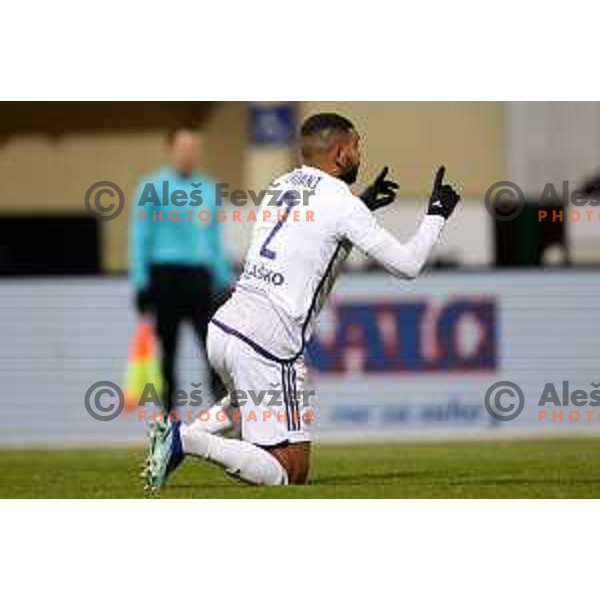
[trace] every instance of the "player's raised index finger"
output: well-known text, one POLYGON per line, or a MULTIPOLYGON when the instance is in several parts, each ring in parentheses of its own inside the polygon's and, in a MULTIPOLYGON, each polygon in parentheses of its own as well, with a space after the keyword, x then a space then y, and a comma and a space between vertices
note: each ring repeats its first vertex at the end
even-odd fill
POLYGON ((384 181, 387 176, 389 170, 388 166, 385 166, 379 175, 376 180, 377 183, 384 181))
POLYGON ((434 186, 436 189, 441 187, 444 177, 446 168, 443 164, 438 170, 436 174, 434 186))

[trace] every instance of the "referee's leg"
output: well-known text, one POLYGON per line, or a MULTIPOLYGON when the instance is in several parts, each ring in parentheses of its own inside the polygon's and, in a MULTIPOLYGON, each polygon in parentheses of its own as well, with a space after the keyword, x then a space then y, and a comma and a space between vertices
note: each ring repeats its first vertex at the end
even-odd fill
POLYGON ((163 393, 162 401, 165 412, 169 413, 172 408, 173 393, 176 389, 175 365, 179 327, 184 316, 178 301, 176 285, 168 267, 158 267, 152 271, 152 283, 155 297, 156 313, 156 333, 161 351, 161 367, 163 382, 163 393))

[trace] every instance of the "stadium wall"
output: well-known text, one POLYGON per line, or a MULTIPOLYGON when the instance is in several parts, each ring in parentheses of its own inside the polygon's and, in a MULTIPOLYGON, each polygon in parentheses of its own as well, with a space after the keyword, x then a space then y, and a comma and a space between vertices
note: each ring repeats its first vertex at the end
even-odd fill
MULTIPOLYGON (((4 215, 36 216, 71 215, 87 215, 84 200, 86 190, 95 182, 104 180, 115 182, 123 191, 126 199, 132 199, 137 181, 145 174, 157 169, 164 161, 165 129, 114 131, 106 126, 95 131, 67 132, 59 135, 44 133, 15 133, 0 139, 0 218, 4 215)), ((244 152, 246 141, 245 102, 220 102, 215 104, 203 126, 206 150, 205 159, 206 169, 221 181, 227 181, 234 189, 244 186, 244 152)), ((128 209, 119 218, 100 223, 102 262, 103 270, 108 273, 121 273, 127 269, 128 209)), ((119 103, 113 103, 115 112, 119 110, 119 103)))
POLYGON ((464 197, 483 198, 485 192, 493 182, 505 179, 505 144, 504 125, 505 103, 499 102, 302 102, 300 108, 302 117, 317 111, 338 111, 352 119, 362 136, 364 167, 359 184, 363 185, 372 179, 384 165, 389 165, 395 176, 399 178, 404 196, 423 197, 429 195, 435 166, 446 164, 449 179, 461 184, 464 197))
MULTIPOLYGON (((435 164, 445 162, 450 179, 463 184, 463 196, 479 200, 490 183, 504 178, 503 103, 420 102, 298 102, 299 118, 319 110, 339 110, 351 116, 362 130, 365 148, 364 168, 358 188, 370 180, 383 165, 389 165, 402 184, 402 197, 428 197, 435 164)), ((157 129, 115 131, 105 124, 96 131, 38 132, 12 133, 0 139, 0 215, 50 215, 64 214, 85 215, 84 197, 86 191, 94 182, 102 180, 115 181, 123 190, 126 198, 132 198, 137 180, 144 174, 157 168, 163 160, 164 131, 157 129)), ((287 158, 276 148, 251 149, 248 131, 248 102, 215 102, 203 124, 206 135, 206 169, 218 179, 229 183, 232 188, 261 188, 293 161, 293 152, 287 158)), ((128 216, 125 210, 119 218, 101 224, 101 257, 103 272, 122 273, 127 269, 127 242, 128 216)), ((118 102, 112 103, 111 110, 116 113, 123 109, 118 102)), ((60 129, 60 125, 53 122, 52 127, 60 129)))

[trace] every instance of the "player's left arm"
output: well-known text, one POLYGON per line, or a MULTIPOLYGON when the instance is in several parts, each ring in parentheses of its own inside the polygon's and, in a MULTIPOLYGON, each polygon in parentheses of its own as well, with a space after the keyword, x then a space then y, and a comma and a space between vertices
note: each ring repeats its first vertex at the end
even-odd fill
MULTIPOLYGON (((389 169, 386 165, 382 170, 372 184, 371 184, 358 196, 370 211, 375 211, 391 204, 396 200, 397 195, 400 185, 387 177, 389 169)), ((332 282, 336 278, 344 263, 350 254, 353 248, 352 242, 346 238, 341 241, 337 253, 336 258, 331 270, 332 274, 332 282)))
POLYGON ((347 239, 378 262, 394 275, 401 278, 413 279, 420 273, 440 235, 447 220, 451 215, 461 198, 452 187, 443 183, 445 168, 441 167, 437 172, 433 189, 426 214, 416 234, 406 243, 402 243, 389 232, 379 225, 367 207, 357 198, 352 196, 344 200, 350 205, 338 222, 338 233, 343 239, 347 239))

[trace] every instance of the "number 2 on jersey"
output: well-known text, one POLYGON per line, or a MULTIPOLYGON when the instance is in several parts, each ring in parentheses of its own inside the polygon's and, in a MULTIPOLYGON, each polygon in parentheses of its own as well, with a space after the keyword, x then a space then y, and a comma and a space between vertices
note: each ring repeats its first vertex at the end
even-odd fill
POLYGON ((287 202, 288 199, 295 199, 294 195, 289 192, 285 193, 276 205, 281 206, 282 202, 286 201, 286 206, 285 214, 283 219, 279 219, 272 229, 262 245, 260 251, 260 256, 272 260, 276 259, 276 252, 269 248, 268 246, 273 240, 276 235, 287 221, 290 212, 294 205, 293 203, 287 202))

